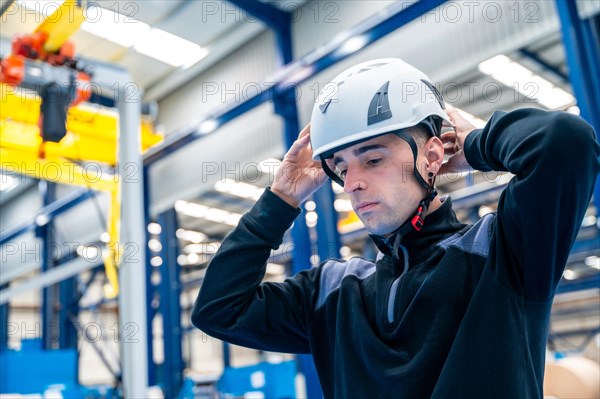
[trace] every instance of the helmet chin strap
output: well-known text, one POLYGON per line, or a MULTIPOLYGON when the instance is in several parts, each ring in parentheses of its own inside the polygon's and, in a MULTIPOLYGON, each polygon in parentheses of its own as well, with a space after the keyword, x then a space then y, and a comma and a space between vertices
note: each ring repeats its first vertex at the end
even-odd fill
POLYGON ((419 203, 417 209, 410 218, 405 221, 399 228, 392 232, 389 236, 393 241, 391 243, 389 239, 382 237, 377 237, 378 240, 382 240, 390 247, 392 256, 398 260, 398 253, 402 238, 411 231, 420 231, 424 224, 424 216, 433 200, 437 195, 437 191, 434 187, 435 181, 435 176, 430 175, 430 183, 426 182, 419 173, 416 165, 418 150, 413 138, 405 131, 400 131, 395 133, 408 143, 413 153, 413 174, 418 182, 426 191, 426 195, 419 203))
POLYGON ((432 200, 437 196, 437 191, 434 187, 435 181, 435 176, 430 175, 430 181, 428 184, 422 177, 417 168, 417 160, 418 150, 413 137, 404 130, 394 133, 399 137, 408 143, 413 153, 413 173, 417 181, 426 191, 426 196, 420 201, 416 211, 396 232, 402 231, 405 234, 412 230, 420 231, 424 224, 424 213, 426 213, 432 200))

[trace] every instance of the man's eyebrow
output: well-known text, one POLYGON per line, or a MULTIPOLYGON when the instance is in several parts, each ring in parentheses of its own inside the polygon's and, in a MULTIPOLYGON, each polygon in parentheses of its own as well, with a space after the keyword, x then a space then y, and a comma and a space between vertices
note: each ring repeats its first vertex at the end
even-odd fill
MULTIPOLYGON (((363 154, 369 151, 376 150, 384 148, 386 148, 386 146, 382 144, 370 144, 372 145, 367 145, 360 147, 356 149, 352 152, 354 156, 358 156, 363 154)), ((333 161, 334 165, 336 165, 340 162, 343 162, 344 160, 343 158, 339 156, 334 156, 333 161)))

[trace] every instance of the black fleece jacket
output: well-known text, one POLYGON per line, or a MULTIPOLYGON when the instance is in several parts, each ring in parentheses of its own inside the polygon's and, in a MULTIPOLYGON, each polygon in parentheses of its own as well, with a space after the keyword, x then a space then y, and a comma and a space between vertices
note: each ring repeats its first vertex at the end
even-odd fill
POLYGON ((382 252, 375 263, 358 257, 348 261, 330 260, 288 278, 284 283, 261 283, 271 250, 278 248, 287 229, 300 212, 268 190, 226 238, 210 264, 192 314, 193 324, 214 337, 236 344, 263 350, 313 354, 325 398, 487 398, 510 399, 542 398, 545 349, 552 299, 589 202, 600 166, 600 150, 593 129, 580 118, 564 113, 524 109, 508 113, 496 112, 484 128, 468 134, 464 149, 469 164, 481 171, 510 171, 515 175, 501 195, 497 211, 468 226, 457 221, 450 198, 446 198, 441 207, 427 217, 423 229, 405 235, 395 257, 380 239, 375 241, 382 252))

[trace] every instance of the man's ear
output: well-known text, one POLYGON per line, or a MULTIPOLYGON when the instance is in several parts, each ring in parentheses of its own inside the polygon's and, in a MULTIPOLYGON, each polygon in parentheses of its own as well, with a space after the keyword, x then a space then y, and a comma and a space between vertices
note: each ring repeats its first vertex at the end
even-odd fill
POLYGON ((437 173, 441 166, 444 160, 444 147, 442 142, 440 138, 436 137, 431 137, 423 147, 423 155, 425 158, 426 165, 425 169, 426 175, 430 172, 437 173))

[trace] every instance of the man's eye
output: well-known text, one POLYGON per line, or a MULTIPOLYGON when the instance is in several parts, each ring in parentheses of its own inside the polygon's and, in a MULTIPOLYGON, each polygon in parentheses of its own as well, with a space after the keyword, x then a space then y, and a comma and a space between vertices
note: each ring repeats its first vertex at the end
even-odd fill
POLYGON ((375 165, 379 163, 380 163, 381 159, 372 159, 367 162, 367 164, 371 165, 375 165))
POLYGON ((339 172, 339 176, 343 178, 345 178, 347 170, 346 172, 346 170, 342 170, 339 172))

